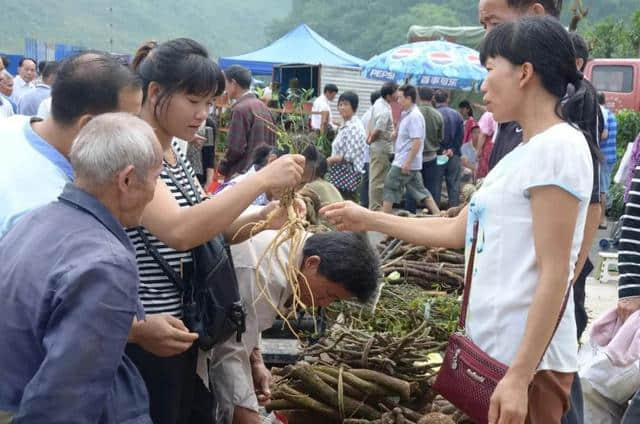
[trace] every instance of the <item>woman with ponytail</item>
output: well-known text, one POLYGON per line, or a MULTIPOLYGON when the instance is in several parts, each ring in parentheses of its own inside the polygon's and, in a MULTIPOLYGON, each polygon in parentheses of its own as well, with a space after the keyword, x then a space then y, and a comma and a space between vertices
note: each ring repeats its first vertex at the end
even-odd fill
MULTIPOLYGON (((257 212, 242 214, 262 192, 294 186, 301 181, 305 158, 296 154, 283 156, 214 198, 198 203, 196 191, 205 199, 205 194, 176 139, 191 140, 208 115, 216 97, 224 91, 224 77, 217 64, 210 59, 205 48, 193 40, 182 38, 159 44, 147 43, 138 50, 133 66, 143 81, 143 99, 141 117, 151 125, 163 149, 164 158, 153 199, 143 211, 140 230, 176 273, 182 274, 192 263, 192 249, 222 234, 230 241, 245 224, 263 219, 275 206, 268 206, 257 212)), ((151 416, 154 424, 199 423, 213 423, 213 398, 210 391, 206 358, 194 343, 198 337, 183 324, 181 292, 176 288, 155 259, 150 256, 138 229, 131 229, 127 231, 135 249, 140 277, 139 296, 146 313, 146 320, 133 323, 127 353, 141 373, 149 391, 151 416)), ((234 243, 243 240, 241 233, 234 243)))
POLYGON ((569 393, 578 362, 575 318, 570 285, 583 235, 593 178, 593 168, 590 149, 597 149, 592 140, 588 141, 572 120, 573 98, 565 99, 568 83, 581 86, 582 76, 576 67, 575 53, 567 32, 556 19, 548 17, 531 17, 498 26, 488 34, 481 49, 481 60, 489 72, 482 89, 487 107, 498 122, 517 121, 522 129, 523 141, 490 172, 468 206, 455 218, 416 219, 391 216, 367 210, 349 202, 327 206, 321 212, 341 230, 378 231, 415 244, 470 249, 475 227, 478 231, 465 333, 481 350, 510 368, 492 395, 488 423, 513 423, 558 424, 569 405, 569 393), (566 308, 562 307, 565 297, 568 301, 566 308))

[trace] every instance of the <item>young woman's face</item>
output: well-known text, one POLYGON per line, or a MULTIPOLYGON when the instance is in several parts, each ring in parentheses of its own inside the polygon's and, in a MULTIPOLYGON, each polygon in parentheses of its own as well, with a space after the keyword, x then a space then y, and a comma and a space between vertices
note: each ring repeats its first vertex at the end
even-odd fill
POLYGON ((494 119, 498 122, 508 122, 514 120, 514 112, 518 110, 522 99, 522 90, 520 86, 520 76, 519 67, 512 64, 507 60, 501 57, 488 58, 485 66, 488 72, 487 77, 480 88, 484 94, 483 99, 488 111, 493 113, 494 119))
POLYGON ((187 141, 191 141, 194 137, 199 128, 206 119, 210 109, 214 103, 214 98, 211 94, 205 96, 190 94, 183 92, 177 92, 168 100, 168 104, 162 113, 162 121, 166 132, 172 136, 187 141))

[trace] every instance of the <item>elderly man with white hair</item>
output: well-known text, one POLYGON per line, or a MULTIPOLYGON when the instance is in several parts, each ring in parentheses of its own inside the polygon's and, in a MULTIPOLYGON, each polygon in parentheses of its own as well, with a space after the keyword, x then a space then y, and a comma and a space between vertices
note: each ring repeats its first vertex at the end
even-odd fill
POLYGON ((16 111, 15 104, 9 99, 13 91, 13 79, 9 73, 5 70, 0 70, 0 119, 7 118, 14 115, 16 111))
POLYGON ((66 186, 56 201, 26 214, 0 241, 0 323, 0 382, 0 420, 13 419, 12 423, 150 423, 147 391, 139 372, 123 352, 134 317, 141 321, 144 313, 138 298, 138 274, 134 249, 123 227, 139 226, 143 209, 152 198, 162 165, 162 150, 151 127, 141 119, 126 113, 108 113, 93 118, 80 132, 70 151, 70 161, 75 172, 75 182, 66 186))

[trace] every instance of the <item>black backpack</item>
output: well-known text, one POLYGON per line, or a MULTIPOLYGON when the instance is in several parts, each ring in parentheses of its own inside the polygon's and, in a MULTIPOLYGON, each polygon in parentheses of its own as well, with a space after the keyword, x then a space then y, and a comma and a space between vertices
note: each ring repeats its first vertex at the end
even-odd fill
MULTIPOLYGON (((198 333, 198 345, 203 350, 208 350, 217 344, 226 340, 235 333, 237 342, 241 342, 241 334, 246 330, 244 306, 240 298, 237 280, 229 246, 222 235, 218 235, 208 242, 192 249, 192 266, 188 267, 181 276, 171 267, 149 240, 143 229, 138 227, 138 232, 149 254, 163 270, 171 282, 182 293, 183 309, 183 316, 186 326, 192 331, 198 333)), ((198 203, 202 201, 199 191, 179 154, 175 154, 187 177, 198 203)), ((169 169, 167 169, 168 175, 190 205, 195 205, 191 198, 169 169)))

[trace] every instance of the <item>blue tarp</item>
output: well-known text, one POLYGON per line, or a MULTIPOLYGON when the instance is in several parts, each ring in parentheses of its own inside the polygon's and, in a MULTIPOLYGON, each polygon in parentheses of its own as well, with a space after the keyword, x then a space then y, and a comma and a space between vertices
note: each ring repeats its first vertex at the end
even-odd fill
POLYGON ((302 24, 295 29, 265 48, 239 56, 222 58, 219 59, 220 66, 224 69, 232 65, 241 65, 251 70, 254 75, 271 75, 274 65, 290 63, 313 65, 322 65, 352 67, 360 67, 365 61, 343 51, 322 37, 306 25, 302 24))

